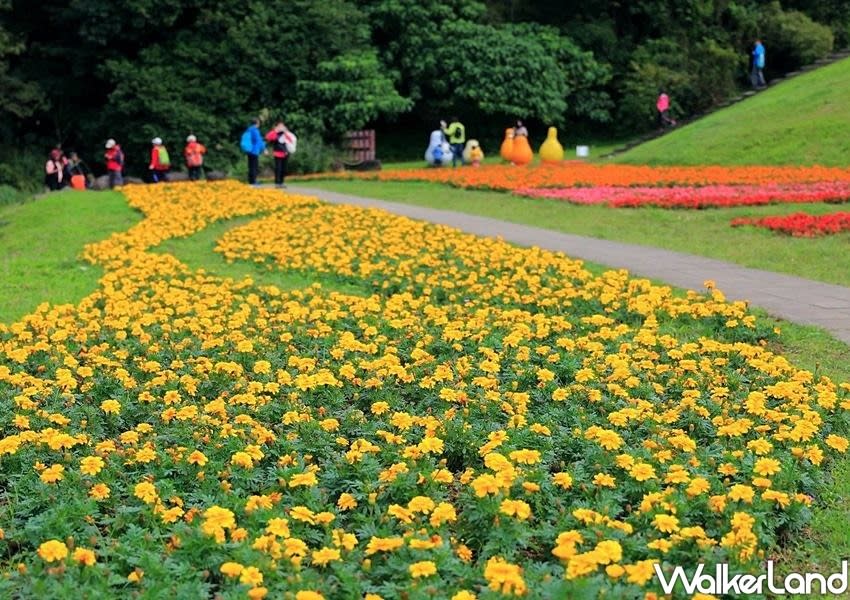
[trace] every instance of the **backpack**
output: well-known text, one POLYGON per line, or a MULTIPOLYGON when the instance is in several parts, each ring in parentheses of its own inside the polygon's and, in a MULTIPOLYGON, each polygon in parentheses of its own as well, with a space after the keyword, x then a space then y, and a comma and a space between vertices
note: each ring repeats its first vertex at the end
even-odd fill
POLYGON ((284 150, 286 150, 287 154, 295 154, 295 152, 298 148, 298 139, 295 134, 290 131, 284 131, 277 137, 278 144, 282 145, 284 150))
POLYGON ((242 135, 240 142, 240 147, 243 152, 248 153, 252 153, 254 148, 253 147, 252 138, 250 129, 247 129, 242 135))
POLYGON ((165 167, 170 166, 170 157, 167 150, 164 146, 159 146, 158 151, 158 155, 160 164, 165 167))

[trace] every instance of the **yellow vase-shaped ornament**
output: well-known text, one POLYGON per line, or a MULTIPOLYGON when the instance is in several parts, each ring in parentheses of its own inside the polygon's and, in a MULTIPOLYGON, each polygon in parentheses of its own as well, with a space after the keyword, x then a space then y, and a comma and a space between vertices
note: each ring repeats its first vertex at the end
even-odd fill
POLYGON ((564 150, 557 138, 557 129, 551 126, 548 130, 548 134, 546 139, 541 146, 539 150, 539 154, 542 161, 546 163, 553 163, 562 161, 564 157, 564 150))
POLYGON ((513 147, 514 141, 514 128, 509 128, 505 130, 505 137, 500 148, 500 155, 505 161, 512 162, 513 147))
POLYGON ((513 141, 513 151, 511 159, 514 164, 521 165, 525 165, 529 163, 533 160, 533 152, 529 143, 527 136, 516 136, 513 141))

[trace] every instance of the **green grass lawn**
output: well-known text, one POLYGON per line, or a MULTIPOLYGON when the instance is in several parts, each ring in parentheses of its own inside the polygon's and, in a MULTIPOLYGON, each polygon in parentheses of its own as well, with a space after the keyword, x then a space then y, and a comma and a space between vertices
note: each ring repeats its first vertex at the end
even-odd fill
POLYGON ((59 303, 74 303, 95 290, 102 272, 100 268, 81 262, 78 257, 85 244, 102 240, 113 232, 125 230, 140 219, 140 215, 128 206, 123 195, 113 192, 89 192, 65 191, 50 194, 22 204, 12 204, 0 208, 0 322, 9 323, 30 312, 41 302, 59 303))
POLYGON ((750 227, 731 228, 728 221, 737 216, 761 216, 799 212, 818 214, 833 212, 840 208, 830 204, 780 205, 698 210, 669 210, 653 208, 615 209, 599 206, 580 206, 557 200, 524 198, 501 192, 464 190, 439 184, 422 182, 310 181, 309 186, 343 193, 486 216, 571 233, 674 250, 724 260, 749 267, 785 273, 841 285, 850 285, 850 233, 811 239, 789 237, 750 227))
POLYGON ((850 59, 846 59, 780 83, 754 97, 710 115, 667 135, 639 146, 617 158, 619 162, 642 164, 813 164, 844 166, 850 164, 850 138, 847 134, 847 124, 850 120, 850 59))

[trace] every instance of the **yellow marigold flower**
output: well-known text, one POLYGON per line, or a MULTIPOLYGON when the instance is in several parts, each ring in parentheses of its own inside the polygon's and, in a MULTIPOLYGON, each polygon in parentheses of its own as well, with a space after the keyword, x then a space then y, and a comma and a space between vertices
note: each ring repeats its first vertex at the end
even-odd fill
POLYGON ((473 593, 466 590, 461 590, 452 596, 450 600, 476 600, 477 596, 473 593))
POLYGON ((244 568, 241 564, 234 562, 224 562, 220 568, 220 572, 227 577, 232 578, 238 577, 242 572, 244 568))
POLYGON ((516 500, 504 499, 500 506, 500 512, 508 516, 514 516, 520 520, 527 520, 531 515, 531 508, 527 503, 521 500, 516 500))
POLYGON ((68 549, 64 542, 53 539, 45 542, 40 545, 37 552, 41 559, 47 562, 56 562, 64 560, 68 555, 68 549))
POLYGON ((555 373, 549 369, 543 368, 539 368, 536 373, 538 380, 539 381, 544 384, 553 381, 555 378, 555 373))
POLYGON ((290 530, 288 526, 288 520, 281 518, 273 518, 268 521, 266 532, 279 537, 290 537, 290 530))
POLYGON ((825 439, 826 445, 836 450, 841 453, 845 453, 850 445, 850 442, 844 437, 832 434, 829 434, 825 439))
POLYGON ((703 478, 698 477, 691 480, 688 486, 685 491, 690 496, 697 496, 707 492, 710 490, 710 485, 708 481, 703 478))
POLYGON ((341 557, 339 549, 323 547, 319 550, 313 550, 311 560, 313 565, 326 566, 329 562, 340 560, 341 557))
POLYGON ((428 577, 437 573, 436 565, 431 561, 421 561, 412 564, 408 567, 411 577, 415 579, 416 578, 428 577))
POLYGON ((481 498, 486 496, 489 494, 496 495, 499 491, 498 482, 494 476, 489 474, 484 474, 477 477, 471 482, 471 486, 474 490, 477 497, 481 498))
POLYGON ((592 478, 592 483, 600 487, 608 487, 612 488, 616 487, 616 480, 613 476, 606 474, 602 473, 598 473, 592 478))
POLYGON ((93 566, 96 562, 96 555, 94 551, 90 549, 82 547, 77 547, 74 551, 72 557, 79 564, 86 566, 93 566))
POLYGON ((540 452, 535 450, 522 449, 522 450, 511 451, 509 455, 510 459, 520 464, 526 464, 530 465, 540 463, 540 452))
POLYGON ((559 487, 563 489, 567 489, 572 488, 573 480, 570 474, 565 472, 558 472, 553 475, 552 479, 554 484, 559 487))
POLYGON ((309 523, 310 524, 315 524, 315 513, 309 509, 303 506, 297 506, 290 509, 290 515, 293 519, 309 523))
POLYGON ((266 597, 268 593, 268 589, 265 587, 255 587, 247 592, 247 594, 250 600, 261 600, 266 597))
POLYGON ((144 572, 141 568, 136 568, 127 576, 127 580, 132 583, 137 583, 142 580, 144 576, 144 572))
POLYGON ((408 510, 414 513, 422 513, 429 514, 435 507, 435 503, 430 497, 424 496, 416 496, 408 502, 408 510))
POLYGON ((149 482, 142 482, 135 485, 134 494, 137 498, 148 504, 153 504, 158 498, 158 494, 155 486, 149 482))
POLYGON ((104 468, 105 464, 104 460, 100 457, 96 456, 88 456, 81 459, 81 465, 80 470, 83 474, 95 476, 104 468))
POLYGON ((205 526, 226 529, 236 527, 235 515, 231 510, 214 505, 206 510, 203 515, 205 522, 205 526))
POLYGON ((381 401, 371 404, 371 412, 376 415, 381 415, 387 412, 390 408, 388 403, 381 401))
POLYGON ((198 450, 194 450, 187 458, 187 463, 197 465, 202 467, 207 464, 208 460, 204 453, 198 450))
POLYGON ((248 469, 253 468, 253 458, 246 452, 242 451, 238 451, 233 454, 230 461, 233 465, 242 467, 248 469))
POLYGON ((354 496, 348 493, 342 493, 339 498, 337 502, 337 506, 342 510, 350 510, 357 507, 358 503, 354 496))
POLYGON ((489 589, 508 595, 522 596, 526 593, 527 589, 524 579, 522 577, 522 569, 518 566, 507 562, 500 557, 491 557, 488 561, 485 567, 484 576, 488 584, 489 589))
POLYGON ((763 476, 770 476, 780 472, 781 470, 781 466, 780 461, 770 458, 759 458, 755 463, 753 470, 756 474, 763 476))
POLYGON ((260 585, 263 581, 263 574, 258 568, 251 566, 244 568, 241 572, 239 578, 240 583, 256 587, 260 585))
POLYGON ((403 538, 398 537, 384 538, 378 538, 373 536, 368 543, 365 552, 366 556, 369 556, 378 552, 391 552, 403 546, 404 542, 403 538))
POLYGON ((313 471, 308 471, 308 472, 296 474, 291 478, 287 486, 291 488, 302 486, 305 487, 311 487, 318 484, 318 479, 313 471))
POLYGON ((40 475, 41 481, 48 484, 53 484, 63 479, 64 466, 60 464, 55 464, 44 470, 40 475))
POLYGON ((113 399, 103 401, 100 405, 102 411, 107 414, 116 414, 120 413, 121 408, 121 404, 117 401, 113 399))
POLYGON ((731 500, 736 501, 741 501, 747 503, 752 503, 755 493, 753 489, 749 486, 738 484, 732 486, 732 487, 726 496, 731 500))
POLYGON ((296 600, 325 600, 324 597, 321 593, 313 591, 300 591, 296 593, 296 600))
POLYGON ((252 353, 254 350, 253 344, 248 340, 244 340, 237 344, 236 348, 237 352, 252 353))
POLYGON ((651 479, 655 479, 656 475, 653 467, 646 463, 636 463, 628 473, 636 480, 642 482, 651 479))
POLYGON ((107 485, 102 483, 98 483, 93 486, 89 491, 89 495, 96 500, 100 501, 109 498, 110 494, 110 489, 107 485))
POLYGON ((651 560, 644 560, 637 563, 624 565, 627 576, 627 580, 632 583, 643 586, 656 575, 653 566, 656 561, 649 559, 651 560))
POLYGON ((663 533, 673 533, 679 529, 679 521, 674 515, 660 514, 656 514, 653 520, 653 524, 657 530, 663 533))

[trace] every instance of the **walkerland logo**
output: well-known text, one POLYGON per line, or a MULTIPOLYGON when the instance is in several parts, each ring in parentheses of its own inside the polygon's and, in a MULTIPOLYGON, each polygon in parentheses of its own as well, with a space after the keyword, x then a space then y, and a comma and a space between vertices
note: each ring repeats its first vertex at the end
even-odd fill
POLYGON ((790 594, 809 595, 844 594, 850 589, 850 578, 848 578, 848 560, 842 560, 840 572, 827 575, 816 573, 790 573, 778 582, 774 571, 774 561, 767 561, 765 566, 766 570, 762 575, 742 574, 729 575, 729 564, 722 563, 715 565, 713 572, 706 571, 706 567, 702 562, 689 574, 682 566, 676 566, 668 578, 659 563, 654 564, 655 573, 664 594, 672 594, 678 585, 687 594, 699 593, 716 595, 733 594, 790 594))

